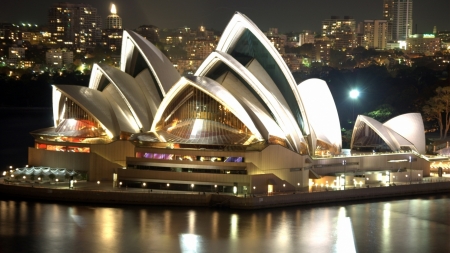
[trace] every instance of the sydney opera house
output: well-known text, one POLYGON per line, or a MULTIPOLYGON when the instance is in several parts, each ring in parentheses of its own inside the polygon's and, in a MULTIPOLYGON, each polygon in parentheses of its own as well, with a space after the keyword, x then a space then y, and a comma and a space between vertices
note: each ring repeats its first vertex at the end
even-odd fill
POLYGON ((106 181, 134 183, 146 183, 156 188, 171 187, 175 189, 199 191, 207 190, 244 193, 262 193, 283 191, 304 190, 313 185, 336 187, 372 182, 388 183, 396 181, 418 180, 429 173, 430 161, 421 158, 425 151, 425 138, 421 114, 415 113, 402 115, 383 123, 366 116, 358 116, 352 136, 351 153, 343 152, 340 123, 334 100, 325 81, 318 79, 310 79, 297 84, 282 58, 272 44, 253 22, 241 13, 235 13, 222 35, 215 52, 209 55, 193 76, 180 76, 169 59, 151 43, 131 30, 124 31, 123 38, 120 69, 103 64, 94 65, 88 87, 69 85, 54 85, 53 90, 53 108, 54 126, 34 131, 35 146, 29 148, 29 165, 72 169, 87 176, 90 181, 106 181), (373 153, 373 149, 387 151, 373 153))

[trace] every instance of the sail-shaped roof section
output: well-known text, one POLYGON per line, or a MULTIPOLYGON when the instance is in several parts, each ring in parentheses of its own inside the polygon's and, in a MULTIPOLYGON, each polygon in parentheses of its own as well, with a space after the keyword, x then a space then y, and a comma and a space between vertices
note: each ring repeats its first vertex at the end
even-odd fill
POLYGON ((147 90, 143 90, 133 77, 126 73, 121 71, 118 69, 105 64, 94 64, 93 69, 93 76, 90 81, 89 86, 92 89, 96 89, 103 88, 103 90, 107 89, 108 85, 113 85, 116 90, 111 92, 117 93, 123 100, 133 116, 140 129, 147 132, 150 128, 153 118, 152 109, 151 111, 149 101, 145 95, 147 90), (103 87, 100 86, 102 75, 106 77, 108 84, 103 87))
MULTIPOLYGON (((195 75, 208 77, 217 81, 223 85, 228 89, 234 89, 230 86, 239 85, 241 91, 247 90, 254 96, 253 105, 259 107, 261 111, 265 111, 272 116, 274 121, 278 124, 280 129, 285 133, 281 136, 274 134, 282 139, 287 138, 295 151, 300 152, 302 146, 306 145, 303 135, 297 123, 290 110, 286 101, 274 84, 265 86, 247 67, 243 65, 229 54, 218 51, 212 53, 199 68, 195 75), (236 80, 232 82, 226 81, 232 77, 233 75, 236 80)), ((260 68, 259 76, 265 76, 266 72, 260 68)), ((270 132, 279 132, 270 124, 270 132)), ((234 95, 237 97, 243 96, 239 92, 234 95)))
POLYGON ((247 127, 255 136, 258 140, 263 140, 263 138, 254 124, 252 120, 240 103, 235 99, 235 97, 222 86, 213 80, 206 77, 193 77, 195 76, 186 78, 182 77, 178 83, 172 88, 163 101, 152 126, 152 131, 155 131, 157 123, 161 120, 161 116, 168 106, 172 101, 186 86, 190 85, 200 90, 230 110, 239 120, 243 122, 247 127))
MULTIPOLYGON (((342 139, 338 114, 332 95, 325 81, 318 79, 308 79, 298 85, 298 90, 304 106, 306 114, 309 120, 309 124, 311 135, 311 148, 316 149, 317 147, 317 139, 333 147, 333 153, 338 154, 340 153, 342 146, 342 139)), ((310 153, 314 153, 314 149, 310 153)))
POLYGON ((417 151, 422 154, 425 154, 426 152, 425 132, 422 117, 420 113, 409 113, 400 115, 384 123, 383 125, 391 129, 406 139, 413 144, 417 151))
MULTIPOLYGON (((55 85, 53 93, 59 92, 61 93, 60 98, 62 100, 66 98, 66 97, 73 101, 86 112, 96 119, 112 136, 118 136, 120 133, 120 127, 115 116, 113 112, 110 104, 108 100, 102 92, 92 89, 86 87, 70 85, 55 85)), ((57 115, 54 115, 54 118, 61 119, 64 112, 67 108, 62 109, 57 111, 57 115)), ((129 124, 125 119, 122 123, 129 124)))
POLYGON ((157 85, 159 93, 162 99, 168 91, 181 77, 170 61, 157 47, 141 36, 130 30, 125 30, 123 33, 122 49, 121 56, 121 70, 135 77, 140 73, 146 69, 149 69, 154 83, 157 85))
POLYGON ((182 77, 178 83, 168 92, 159 109, 152 127, 152 132, 156 132, 160 139, 164 141, 188 144, 229 145, 246 145, 260 142, 264 140, 249 115, 239 102, 222 86, 213 80, 205 77, 192 77, 188 78, 182 77))
POLYGON ((374 119, 367 116, 361 115, 358 116, 356 121, 352 136, 351 144, 351 148, 358 147, 377 147, 383 144, 379 141, 382 140, 392 151, 407 150, 414 150, 420 153, 424 153, 425 149, 425 141, 421 142, 421 138, 424 138, 423 123, 418 121, 418 115, 412 114, 404 114, 406 115, 401 115, 383 124, 374 119), (405 130, 405 125, 412 130, 405 130), (418 145, 423 145, 422 147, 418 145))
POLYGON ((308 135, 309 131, 307 119, 304 114, 304 109, 298 92, 296 83, 289 69, 281 56, 266 37, 253 22, 244 15, 238 12, 236 12, 223 33, 216 49, 216 50, 229 54, 245 66, 253 60, 256 59, 261 66, 265 70, 279 90, 283 94, 296 121, 303 134, 308 135))

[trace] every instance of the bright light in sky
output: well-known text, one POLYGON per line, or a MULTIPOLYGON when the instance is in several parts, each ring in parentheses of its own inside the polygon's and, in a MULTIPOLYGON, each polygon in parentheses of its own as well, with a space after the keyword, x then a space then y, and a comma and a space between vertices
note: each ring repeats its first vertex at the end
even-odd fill
POLYGON ((111 12, 113 14, 117 14, 116 8, 114 3, 113 5, 112 3, 111 12))
POLYGON ((359 91, 357 90, 351 90, 350 92, 350 96, 353 100, 354 99, 358 98, 359 94, 359 91))

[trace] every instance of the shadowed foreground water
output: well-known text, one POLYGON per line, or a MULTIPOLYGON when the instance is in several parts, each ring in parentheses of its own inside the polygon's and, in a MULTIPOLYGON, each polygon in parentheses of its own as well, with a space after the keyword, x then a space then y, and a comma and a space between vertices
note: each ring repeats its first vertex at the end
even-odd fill
POLYGON ((299 207, 253 211, 222 210, 203 208, 152 207, 120 206, 113 207, 61 204, 5 200, 0 200, 0 252, 247 252, 432 252, 450 252, 450 194, 435 196, 424 196, 412 199, 402 199, 373 202, 358 202, 323 206, 299 207))

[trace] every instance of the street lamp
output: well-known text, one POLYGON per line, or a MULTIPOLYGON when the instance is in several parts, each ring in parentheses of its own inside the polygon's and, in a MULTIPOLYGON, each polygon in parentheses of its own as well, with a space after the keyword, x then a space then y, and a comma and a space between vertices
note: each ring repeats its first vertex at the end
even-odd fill
POLYGON ((345 176, 346 172, 346 160, 343 160, 342 163, 344 167, 344 189, 345 191, 346 181, 346 174, 345 176))
POLYGON ((354 106, 355 100, 359 97, 359 93, 360 94, 358 90, 354 89, 352 89, 349 94, 349 95, 352 100, 352 121, 354 118, 354 106))
POLYGON ((411 169, 412 164, 412 160, 411 156, 409 156, 410 170, 410 177, 409 181, 410 179, 410 184, 412 184, 412 167, 411 169))

